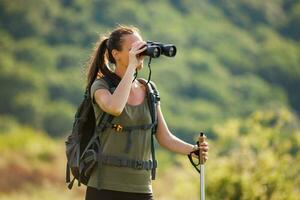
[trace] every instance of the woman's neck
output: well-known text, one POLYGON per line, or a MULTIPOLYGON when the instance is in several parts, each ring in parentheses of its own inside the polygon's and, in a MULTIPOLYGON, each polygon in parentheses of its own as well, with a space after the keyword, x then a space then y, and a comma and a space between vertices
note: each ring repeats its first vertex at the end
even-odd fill
MULTIPOLYGON (((120 65, 116 66, 115 70, 115 74, 121 78, 122 79, 126 72, 126 68, 122 66, 118 66, 120 65)), ((138 81, 136 79, 132 84, 132 88, 130 89, 135 89, 139 87, 138 81)))
POLYGON ((121 78, 123 78, 124 74, 125 76, 126 68, 122 66, 116 66, 115 69, 115 74, 119 76, 121 78))

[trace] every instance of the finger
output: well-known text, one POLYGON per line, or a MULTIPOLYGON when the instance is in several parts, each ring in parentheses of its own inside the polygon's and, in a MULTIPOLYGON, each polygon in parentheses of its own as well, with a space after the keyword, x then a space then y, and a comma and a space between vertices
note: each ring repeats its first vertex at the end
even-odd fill
POLYGON ((145 56, 146 55, 138 55, 138 59, 142 61, 144 60, 145 56))
POLYGON ((197 157, 199 156, 194 153, 190 154, 193 156, 191 157, 199 158, 197 157))
POLYGON ((136 55, 146 50, 148 48, 146 46, 140 49, 135 52, 136 55))
POLYGON ((131 48, 135 50, 135 51, 139 49, 144 46, 146 46, 146 43, 143 41, 137 41, 133 43, 131 47, 133 47, 131 48))
POLYGON ((201 154, 203 157, 208 156, 208 152, 202 152, 202 154, 201 154))
POLYGON ((136 48, 137 44, 141 41, 136 41, 131 44, 131 48, 136 48))
POLYGON ((209 149, 209 146, 204 144, 203 144, 199 146, 201 147, 199 148, 205 148, 209 149))
POLYGON ((205 142, 201 142, 200 145, 201 146, 208 146, 208 142, 204 141, 205 142))
MULTIPOLYGON (((147 46, 143 46, 139 49, 134 49, 134 48, 128 52, 132 55, 136 55, 135 56, 139 54, 147 49, 147 46)), ((141 58, 139 56, 136 57, 141 58)))
POLYGON ((208 159, 208 157, 204 157, 204 161, 207 161, 208 159))
POLYGON ((146 46, 146 42, 142 41, 141 40, 138 44, 137 42, 137 49, 139 49, 143 47, 144 46, 146 46))
POLYGON ((200 145, 200 148, 209 148, 209 146, 207 145, 200 145))
POLYGON ((142 68, 143 66, 144 60, 144 56, 136 55, 138 56, 136 56, 139 63, 139 67, 142 68))
POLYGON ((201 146, 200 149, 201 150, 205 152, 206 152, 210 149, 206 146, 203 146, 205 147, 201 146))

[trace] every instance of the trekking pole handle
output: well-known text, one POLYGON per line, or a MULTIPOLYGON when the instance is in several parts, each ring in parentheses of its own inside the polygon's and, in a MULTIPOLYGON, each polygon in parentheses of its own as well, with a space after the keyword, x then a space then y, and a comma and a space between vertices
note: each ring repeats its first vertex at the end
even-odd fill
POLYGON ((200 164, 204 164, 205 162, 205 161, 202 155, 203 150, 200 148, 201 143, 205 141, 207 137, 205 135, 203 132, 201 132, 199 138, 199 158, 200 164))

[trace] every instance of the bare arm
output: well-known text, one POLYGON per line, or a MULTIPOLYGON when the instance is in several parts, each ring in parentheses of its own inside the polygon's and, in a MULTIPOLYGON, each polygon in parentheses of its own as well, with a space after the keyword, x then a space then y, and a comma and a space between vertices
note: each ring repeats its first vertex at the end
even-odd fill
MULTIPOLYGON (((169 130, 166 123, 164 118, 159 103, 158 108, 158 126, 156 136, 156 138, 159 144, 165 148, 171 151, 182 154, 188 155, 193 149, 193 145, 187 143, 173 135, 169 130)), ((203 155, 205 158, 205 160, 207 160, 207 156, 208 146, 207 142, 204 142, 200 144, 200 148, 203 149, 203 155)))
POLYGON ((134 77, 133 76, 135 72, 136 67, 142 62, 142 59, 135 56, 145 50, 146 47, 142 48, 141 47, 146 43, 142 41, 138 41, 133 44, 131 49, 129 52, 129 62, 126 71, 119 84, 115 90, 113 94, 111 94, 108 90, 104 89, 100 89, 95 92, 94 97, 95 100, 102 110, 106 112, 115 116, 119 116, 122 112, 127 102, 129 96, 132 83, 134 77))
POLYGON ((113 94, 112 94, 106 89, 101 89, 97 90, 94 94, 94 98, 96 102, 100 107, 102 110, 115 116, 119 116, 122 112, 126 104, 130 92, 131 84, 133 80, 133 75, 135 71, 135 68, 133 67, 128 66, 126 72, 121 81, 115 90, 113 94))

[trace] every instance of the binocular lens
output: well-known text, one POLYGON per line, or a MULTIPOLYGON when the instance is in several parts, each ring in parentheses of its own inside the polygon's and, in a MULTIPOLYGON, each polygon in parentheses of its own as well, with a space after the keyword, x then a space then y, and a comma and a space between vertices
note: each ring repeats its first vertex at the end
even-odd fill
POLYGON ((156 48, 153 49, 152 57, 156 58, 160 56, 160 49, 156 47, 156 48))
POLYGON ((147 45, 147 49, 141 53, 139 54, 142 55, 148 56, 154 58, 158 58, 160 56, 161 52, 161 50, 159 46, 153 46, 147 45))
POLYGON ((157 58, 162 54, 169 57, 173 57, 175 56, 177 51, 176 47, 172 44, 165 44, 148 41, 146 45, 147 47, 147 49, 141 53, 139 54, 142 55, 148 56, 153 58, 157 58))
POLYGON ((162 53, 166 56, 170 57, 174 57, 175 56, 177 51, 175 46, 173 45, 163 45, 162 49, 163 47, 163 49, 162 53))

